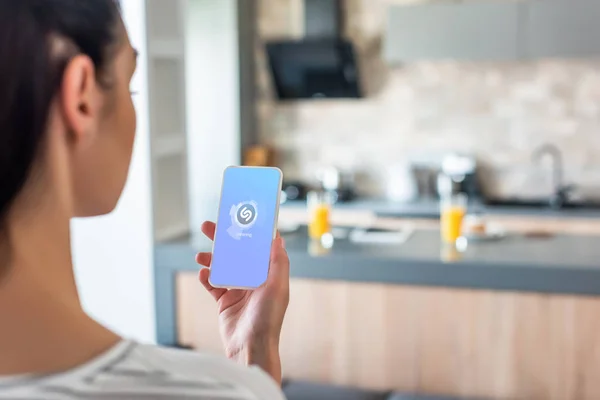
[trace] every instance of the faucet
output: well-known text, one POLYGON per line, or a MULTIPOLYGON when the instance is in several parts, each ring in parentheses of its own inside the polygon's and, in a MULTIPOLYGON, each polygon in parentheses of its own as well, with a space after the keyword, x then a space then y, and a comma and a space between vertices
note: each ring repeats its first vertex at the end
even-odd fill
POLYGON ((547 155, 552 158, 553 190, 553 192, 549 200, 549 206, 554 209, 561 209, 567 202, 569 193, 574 189, 574 185, 563 185, 563 162, 561 150, 556 145, 550 144, 544 144, 534 151, 533 156, 534 162, 539 162, 543 156, 547 155))

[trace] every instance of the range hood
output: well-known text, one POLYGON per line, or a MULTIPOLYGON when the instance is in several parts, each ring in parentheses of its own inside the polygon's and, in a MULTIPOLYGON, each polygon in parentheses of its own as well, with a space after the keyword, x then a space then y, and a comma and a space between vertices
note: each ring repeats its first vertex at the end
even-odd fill
POLYGON ((289 100, 331 98, 358 98, 362 97, 355 52, 352 43, 342 38, 343 23, 342 0, 304 0, 305 20, 305 38, 301 40, 290 40, 274 41, 266 43, 266 50, 276 94, 279 100, 289 100))

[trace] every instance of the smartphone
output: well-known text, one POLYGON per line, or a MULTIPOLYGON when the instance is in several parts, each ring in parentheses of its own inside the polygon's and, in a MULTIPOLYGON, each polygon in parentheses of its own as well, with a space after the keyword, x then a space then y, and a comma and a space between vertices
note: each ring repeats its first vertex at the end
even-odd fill
POLYGON ((266 282, 269 270, 271 247, 276 234, 283 175, 279 168, 263 167, 228 167, 224 172, 213 250, 209 281, 213 287, 221 288, 256 289, 266 282))

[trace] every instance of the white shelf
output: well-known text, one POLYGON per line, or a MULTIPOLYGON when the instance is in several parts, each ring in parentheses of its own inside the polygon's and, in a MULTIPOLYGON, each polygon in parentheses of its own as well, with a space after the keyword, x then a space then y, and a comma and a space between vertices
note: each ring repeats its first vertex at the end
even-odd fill
POLYGON ((185 154, 186 150, 186 138, 184 133, 173 133, 171 134, 167 134, 155 137, 152 144, 152 150, 153 156, 158 158, 162 157, 166 157, 174 155, 181 155, 185 154))
POLYGON ((185 132, 185 71, 184 60, 176 59, 155 58, 150 61, 149 66, 149 75, 152 80, 153 89, 150 101, 151 121, 151 133, 152 137, 156 137, 160 134, 168 132, 185 132))
POLYGON ((186 0, 146 0, 147 8, 147 29, 149 38, 153 40, 159 38, 177 38, 183 36, 184 31, 186 0))
POLYGON ((148 43, 148 48, 149 54, 151 58, 176 59, 181 59, 184 55, 185 49, 185 45, 181 40, 175 39, 154 39, 148 43))
POLYGON ((153 165, 154 183, 153 187, 154 195, 153 208, 154 206, 155 228, 155 238, 160 231, 162 235, 173 230, 169 227, 182 225, 181 221, 188 221, 189 218, 187 206, 187 186, 186 153, 182 154, 174 154, 167 157, 162 157, 154 160, 153 165))
POLYGON ((187 0, 146 0, 148 76, 149 108, 150 116, 151 171, 152 177, 154 239, 162 241, 189 233, 189 213, 187 157, 186 116, 185 103, 186 95, 185 70, 186 40, 184 27, 186 19, 187 0))
POLYGON ((174 223, 168 226, 160 227, 156 227, 155 232, 155 241, 162 242, 170 240, 186 235, 190 233, 189 225, 187 221, 181 221, 183 222, 174 223))

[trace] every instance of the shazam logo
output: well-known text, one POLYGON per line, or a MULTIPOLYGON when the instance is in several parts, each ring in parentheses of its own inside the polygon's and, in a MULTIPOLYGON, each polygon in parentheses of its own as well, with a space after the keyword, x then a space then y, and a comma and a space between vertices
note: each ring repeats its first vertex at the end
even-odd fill
POLYGON ((257 220, 257 215, 258 215, 256 202, 252 201, 246 201, 233 206, 230 211, 230 216, 232 221, 232 225, 228 230, 229 235, 239 241, 242 237, 251 238, 252 234, 246 231, 250 229, 254 225, 257 220))
POLYGON ((256 211, 255 207, 251 204, 244 204, 243 206, 238 209, 237 216, 237 220, 239 224, 243 225, 247 225, 251 224, 254 220, 256 215, 256 211))

